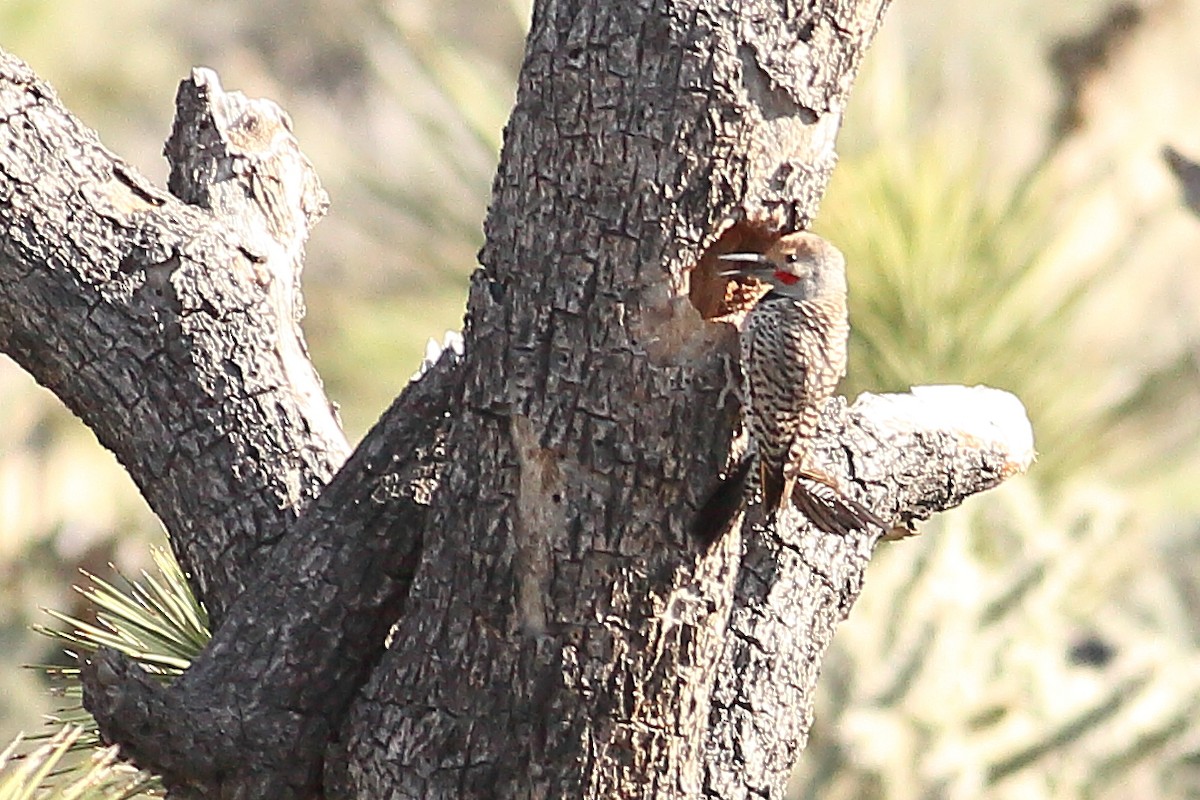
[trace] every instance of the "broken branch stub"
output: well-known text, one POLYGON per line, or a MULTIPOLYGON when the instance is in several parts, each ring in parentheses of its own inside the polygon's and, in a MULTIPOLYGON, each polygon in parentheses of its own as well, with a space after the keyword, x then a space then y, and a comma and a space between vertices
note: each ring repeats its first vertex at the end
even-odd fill
MULTIPOLYGON (((0 347, 73 410, 118 457, 168 531, 172 548, 216 625, 236 597, 253 582, 284 530, 320 491, 350 450, 308 357, 298 326, 298 265, 308 227, 318 216, 325 198, 283 122, 257 106, 260 137, 221 148, 223 118, 205 104, 232 105, 212 76, 182 93, 174 142, 189 140, 230 156, 221 160, 181 147, 167 148, 173 162, 173 188, 188 199, 244 196, 240 207, 232 199, 216 204, 229 214, 178 202, 109 153, 20 59, 0 55, 0 347)), ((249 110, 231 121, 246 129, 249 110)))
MULTIPOLYGON (((812 720, 813 690, 826 648, 860 592, 870 556, 885 531, 872 529, 845 536, 823 532, 790 509, 774 527, 765 527, 755 506, 736 585, 728 629, 718 666, 707 735, 706 798, 744 797, 748 789, 773 796, 785 783, 805 743, 812 720)), ((1022 404, 1010 393, 984 387, 918 386, 905 394, 860 396, 849 408, 841 397, 827 403, 815 449, 821 463, 849 494, 895 525, 907 525, 956 506, 968 498, 1028 469, 1035 457, 1032 430, 1022 404)))

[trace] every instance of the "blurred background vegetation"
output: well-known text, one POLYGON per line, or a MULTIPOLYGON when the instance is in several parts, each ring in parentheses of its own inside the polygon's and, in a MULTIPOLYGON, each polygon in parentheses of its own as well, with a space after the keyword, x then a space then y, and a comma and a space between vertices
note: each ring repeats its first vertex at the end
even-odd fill
MULTIPOLYGON (((1180 798, 1200 795, 1200 580, 1197 339, 1200 335, 1200 220, 1188 210, 1161 153, 1165 145, 1200 158, 1200 0, 957 3, 950 0, 905 0, 892 8, 853 95, 840 145, 841 159, 816 226, 849 254, 854 335, 849 394, 933 382, 986 383, 1015 391, 1028 406, 1042 458, 1029 475, 928 524, 922 536, 879 550, 865 591, 826 661, 812 740, 792 784, 796 798, 1180 798)), ((209 0, 11 0, 0 6, 0 45, 28 61, 109 146, 161 183, 175 85, 193 64, 217 68, 226 87, 281 102, 334 200, 331 214, 313 233, 305 280, 309 346, 353 438, 360 436, 418 366, 426 339, 459 326, 500 139, 519 65, 529 4, 442 0, 209 0)), ((28 633, 47 606, 88 618, 87 604, 68 590, 81 567, 102 577, 147 566, 160 531, 122 470, 56 401, 0 356, 0 687, 0 743, 36 728, 52 705, 40 676, 18 665, 53 660, 58 644, 28 633)))

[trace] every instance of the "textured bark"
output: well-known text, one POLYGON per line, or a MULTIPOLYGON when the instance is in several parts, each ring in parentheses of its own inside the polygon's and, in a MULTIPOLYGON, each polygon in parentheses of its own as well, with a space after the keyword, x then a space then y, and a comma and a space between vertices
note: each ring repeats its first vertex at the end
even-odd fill
MULTIPOLYGON (((798 648, 785 645, 750 663, 729 636, 740 545, 736 535, 699 554, 686 537, 692 514, 726 455, 737 415, 735 330, 706 322, 688 298, 689 281, 713 277, 689 272, 729 224, 745 218, 761 228, 792 229, 808 222, 834 162, 833 140, 860 55, 879 22, 880 4, 820 4, 790 12, 771 4, 661 4, 561 2, 537 5, 486 227, 487 240, 468 306, 463 410, 449 439, 446 484, 431 514, 442 537, 427 554, 393 644, 352 711, 346 773, 332 776, 339 793, 361 796, 655 797, 724 794, 731 783, 779 792, 787 758, 765 762, 739 750, 740 734, 720 738, 733 777, 707 773, 705 746, 714 681, 738 700, 766 687, 777 660, 798 648)), ((824 589, 811 582, 787 586, 792 560, 758 574, 773 593, 821 592, 805 629, 789 632, 791 619, 749 597, 750 614, 765 615, 784 638, 817 635, 808 662, 814 666, 830 630, 857 593, 858 571, 824 589)), ((755 704, 755 721, 772 747, 794 756, 804 727, 785 722, 811 691, 815 668, 783 703, 755 704)))
POLYGON ((83 667, 86 706, 101 722, 106 737, 123 744, 126 756, 157 771, 177 795, 279 798, 318 796, 325 750, 336 735, 349 702, 380 657, 389 627, 404 611, 404 598, 420 556, 429 497, 437 482, 441 446, 462 374, 457 356, 448 351, 426 375, 408 386, 266 564, 253 590, 242 594, 202 655, 167 690, 115 651, 105 650, 83 667))
MULTIPOLYGON (((76 410, 120 456, 162 518, 197 588, 220 613, 212 645, 170 688, 151 682, 122 657, 104 650, 83 670, 86 702, 106 735, 183 797, 777 797, 807 733, 818 666, 834 629, 856 598, 879 530, 838 538, 813 531, 797 513, 766 529, 757 510, 708 549, 688 537, 696 509, 738 447, 737 330, 731 323, 748 301, 714 273, 714 253, 763 244, 809 222, 835 159, 833 144, 852 80, 886 2, 819 2, 802 9, 765 4, 538 1, 470 298, 463 356, 446 354, 399 397, 323 491, 346 451, 296 329, 301 245, 324 200, 283 119, 275 107, 222 94, 210 73, 184 83, 171 143, 173 198, 151 189, 98 145, 19 62, 5 59, 0 91, 0 344, 76 410)), ((826 405, 817 461, 857 499, 896 523, 924 518, 1028 465, 1032 450, 1019 405, 960 420, 953 409, 982 401, 951 391, 826 405)))
POLYGON ((200 207, 188 206, 154 187, 100 145, 95 135, 64 110, 50 88, 14 57, 0 58, 0 286, 0 351, 6 352, 72 409, 119 458, 169 532, 173 549, 215 622, 258 572, 275 542, 343 462, 349 449, 303 345, 297 308, 299 266, 308 227, 324 213, 326 197, 271 103, 248 104, 227 96, 202 72, 182 83, 172 144, 172 189, 200 207), (237 138, 220 143, 217 130, 237 138))

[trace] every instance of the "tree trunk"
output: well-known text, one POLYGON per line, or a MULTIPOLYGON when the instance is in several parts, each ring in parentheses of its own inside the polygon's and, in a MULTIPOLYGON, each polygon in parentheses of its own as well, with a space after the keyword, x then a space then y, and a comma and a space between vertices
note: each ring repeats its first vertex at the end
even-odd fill
MULTIPOLYGON (((878 27, 887 0, 774 4, 537 2, 486 227, 487 241, 472 281, 462 355, 450 349, 407 387, 351 456, 297 330, 301 247, 325 200, 282 115, 272 104, 223 93, 213 74, 199 70, 182 86, 169 150, 172 196, 151 187, 100 146, 23 64, 8 56, 0 65, 0 345, 79 414, 118 455, 168 529, 174 549, 217 622, 211 647, 171 687, 161 687, 116 653, 102 650, 83 670, 86 702, 106 735, 182 797, 777 797, 807 735, 818 665, 835 628, 859 594, 868 557, 883 531, 823 534, 793 511, 767 526, 757 505, 711 548, 688 536, 697 509, 738 447, 737 316, 745 305, 714 267, 716 253, 764 245, 811 220, 835 160, 833 144, 859 60, 878 27)), ((1020 404, 990 390, 945 390, 827 404, 817 458, 848 493, 897 525, 925 517, 1026 467, 1033 452, 1020 404)))

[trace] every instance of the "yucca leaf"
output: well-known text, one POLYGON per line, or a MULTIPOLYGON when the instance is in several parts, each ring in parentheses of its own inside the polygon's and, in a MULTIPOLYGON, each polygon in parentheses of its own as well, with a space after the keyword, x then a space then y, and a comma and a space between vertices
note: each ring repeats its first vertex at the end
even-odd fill
POLYGON ((161 792, 152 776, 119 762, 116 748, 95 749, 90 759, 70 767, 63 766, 68 754, 79 749, 89 737, 79 726, 64 725, 35 750, 22 756, 17 756, 21 740, 14 741, 0 756, 0 800, 123 800, 127 798, 161 796, 161 792))
MULTIPOLYGON (((153 553, 158 575, 142 571, 140 583, 121 578, 119 582, 111 582, 81 570, 91 585, 84 589, 76 588, 97 613, 94 623, 54 610, 46 610, 46 614, 65 625, 66 630, 37 624, 33 629, 54 640, 70 645, 69 656, 75 658, 103 646, 111 647, 133 658, 148 672, 165 681, 183 672, 208 642, 207 615, 191 594, 181 570, 166 550, 155 549, 153 553)), ((56 683, 52 690, 65 701, 49 719, 55 723, 77 723, 80 727, 65 747, 71 750, 92 750, 100 743, 94 721, 81 704, 82 692, 78 682, 78 668, 69 666, 33 665, 56 683)), ((47 734, 30 739, 47 739, 47 734)))

